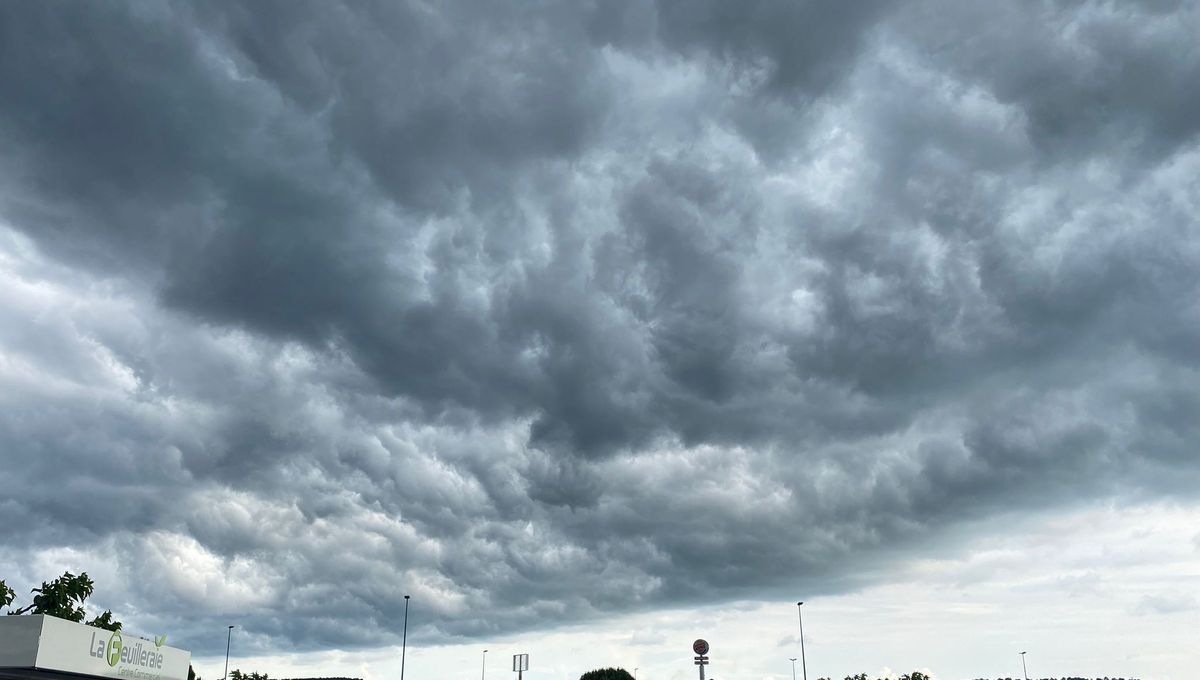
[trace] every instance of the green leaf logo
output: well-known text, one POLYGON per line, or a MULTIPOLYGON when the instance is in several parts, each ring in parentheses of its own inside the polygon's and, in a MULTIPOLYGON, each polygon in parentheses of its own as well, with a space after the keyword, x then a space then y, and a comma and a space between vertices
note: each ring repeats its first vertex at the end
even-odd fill
POLYGON ((114 631, 110 637, 107 647, 107 661, 110 666, 115 667, 120 659, 123 645, 122 639, 119 632, 114 631))
POLYGON ((162 635, 155 637, 154 641, 157 647, 161 647, 165 644, 167 637, 166 633, 162 635))

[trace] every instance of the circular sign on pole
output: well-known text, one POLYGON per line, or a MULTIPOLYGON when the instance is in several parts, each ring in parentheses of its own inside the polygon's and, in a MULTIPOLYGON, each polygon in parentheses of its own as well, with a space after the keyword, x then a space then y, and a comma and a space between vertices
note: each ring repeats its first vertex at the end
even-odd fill
POLYGON ((703 639, 698 639, 694 641, 692 648, 697 655, 706 655, 709 651, 709 645, 707 641, 703 639))

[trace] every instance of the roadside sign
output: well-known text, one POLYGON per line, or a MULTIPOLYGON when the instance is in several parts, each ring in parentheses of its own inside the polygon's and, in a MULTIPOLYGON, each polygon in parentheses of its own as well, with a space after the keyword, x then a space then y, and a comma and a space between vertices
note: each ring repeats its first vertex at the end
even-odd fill
POLYGON ((529 670, 529 654, 517 654, 513 656, 513 672, 520 672, 529 670))
POLYGON ((696 655, 694 658, 694 665, 698 666, 699 676, 699 680, 705 680, 705 667, 709 662, 707 655, 709 651, 710 647, 707 641, 703 639, 696 639, 693 643, 692 648, 696 655))

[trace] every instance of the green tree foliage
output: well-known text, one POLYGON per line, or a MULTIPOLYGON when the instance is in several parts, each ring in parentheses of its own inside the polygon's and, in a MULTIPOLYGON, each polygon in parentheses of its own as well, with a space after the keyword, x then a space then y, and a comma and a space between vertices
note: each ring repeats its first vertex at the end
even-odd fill
MULTIPOLYGON (((60 577, 50 582, 43 582, 39 588, 33 588, 31 592, 35 594, 31 604, 8 612, 9 615, 31 614, 36 615, 48 615, 76 622, 83 622, 86 615, 83 606, 84 601, 94 592, 94 583, 85 572, 75 575, 68 571, 60 577)), ((121 623, 113 619, 112 612, 107 610, 85 624, 113 631, 120 631, 121 623)), ((8 606, 15 600, 15 592, 0 580, 0 606, 8 606)))
MULTIPOLYGON (((896 680, 931 680, 931 677, 919 671, 914 671, 913 673, 900 675, 896 680)), ((1064 676, 1061 678, 1042 678, 1039 680, 1092 680, 1094 679, 1075 676, 1064 676)), ((860 673, 855 675, 849 675, 845 676, 844 680, 870 680, 870 677, 865 673, 860 673)), ((1102 678, 1095 678, 1094 680, 1127 680, 1125 678, 1107 677, 1102 678)), ((1015 680, 1009 676, 1002 678, 996 678, 996 680, 1015 680)), ((833 679, 824 677, 817 680, 831 680, 833 679)), ((875 680, 887 680, 882 677, 875 680)), ((975 680, 987 680, 984 677, 975 680)), ((1129 678, 1129 680, 1139 680, 1136 678, 1129 678)))
POLYGON ((237 668, 229 673, 229 680, 269 680, 268 675, 264 673, 262 674, 256 672, 244 673, 237 668))
POLYGON ((580 678, 580 680, 634 680, 633 676, 625 670, 620 668, 603 668, 585 672, 580 678))
POLYGON ((115 621, 111 611, 107 610, 106 611, 87 622, 86 625, 92 626, 112 631, 120 631, 122 625, 120 621, 115 621))
POLYGON ((68 571, 62 576, 48 583, 44 581, 40 588, 33 588, 31 592, 35 593, 32 604, 9 613, 16 615, 23 614, 43 614, 78 622, 82 621, 85 615, 82 603, 93 593, 94 584, 85 572, 77 576, 68 571))
MULTIPOLYGON (((914 671, 913 673, 901 675, 897 680, 931 680, 931 677, 919 671, 914 671)), ((849 675, 845 676, 844 680, 870 680, 869 676, 865 673, 860 673, 855 675, 849 675)), ((832 680, 829 678, 818 678, 818 680, 832 680)), ((876 679, 879 680, 885 680, 883 679, 876 679)))

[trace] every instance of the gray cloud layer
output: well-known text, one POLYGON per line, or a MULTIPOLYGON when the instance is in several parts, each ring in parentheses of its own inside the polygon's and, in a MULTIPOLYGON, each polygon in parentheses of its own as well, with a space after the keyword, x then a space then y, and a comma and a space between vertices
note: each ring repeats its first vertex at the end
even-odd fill
POLYGON ((1200 471, 1198 245, 1199 17, 1190 5, 1029 4, 682 3, 663 1, 477 7, 410 3, 0 4, 0 430, 7 489, 0 510, 6 568, 33 582, 37 550, 66 545, 111 565, 111 605, 179 631, 197 651, 212 651, 198 632, 214 618, 239 615, 264 649, 392 642, 404 592, 422 604, 420 638, 471 636, 709 598, 831 592, 887 577, 879 558, 928 547, 971 520, 1104 498, 1193 497, 1200 471))

